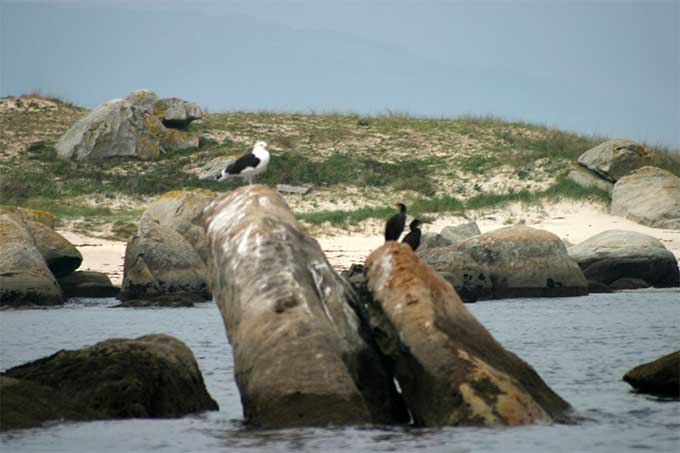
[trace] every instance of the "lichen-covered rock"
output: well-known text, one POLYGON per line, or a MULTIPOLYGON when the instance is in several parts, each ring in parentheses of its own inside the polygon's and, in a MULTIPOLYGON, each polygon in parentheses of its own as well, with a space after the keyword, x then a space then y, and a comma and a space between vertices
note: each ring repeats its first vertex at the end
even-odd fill
POLYGON ((680 286, 680 274, 675 256, 656 238, 637 232, 621 230, 607 230, 569 248, 568 252, 572 259, 578 263, 587 278, 609 285, 622 278, 631 278, 643 280, 654 287, 675 287, 680 286))
POLYGON ((29 220, 24 222, 25 227, 32 237, 36 247, 43 257, 53 275, 58 278, 68 275, 77 269, 82 262, 83 258, 77 248, 61 235, 43 223, 35 222, 29 220))
POLYGON ((144 113, 154 115, 155 105, 159 98, 152 90, 146 89, 141 90, 136 90, 130 93, 126 99, 129 103, 140 108, 144 113))
POLYGON ((644 167, 620 179, 613 188, 610 212, 615 215, 630 219, 641 224, 657 228, 675 229, 680 230, 680 178, 665 170, 654 167, 644 167))
POLYGON ((101 272, 85 271, 77 271, 58 279, 59 283, 62 288, 65 298, 79 297, 82 298, 106 298, 119 296, 120 288, 114 286, 107 275, 101 272))
POLYGON ((79 350, 62 350, 50 356, 12 368, 3 373, 7 377, 29 381, 39 385, 53 388, 77 405, 85 407, 97 414, 94 418, 146 418, 177 417, 192 413, 218 409, 217 404, 207 392, 200 370, 192 352, 185 344, 173 337, 161 334, 154 334, 132 339, 110 339, 79 350))
POLYGON ((443 228, 440 234, 452 244, 457 243, 470 238, 482 234, 476 222, 469 222, 463 224, 452 226, 448 226, 443 228))
POLYGON ((187 132, 165 127, 162 134, 160 143, 164 151, 168 152, 185 150, 199 147, 199 135, 196 133, 187 132))
POLYGON ((149 204, 141 218, 140 223, 155 222, 162 226, 171 228, 184 237, 196 250, 204 263, 207 263, 208 249, 207 239, 203 225, 203 209, 216 197, 215 193, 204 190, 180 190, 165 193, 149 204))
POLYGON ((426 251, 420 255, 424 262, 438 272, 457 289, 463 288, 479 298, 544 297, 556 297, 579 296, 588 294, 588 283, 583 273, 567 253, 566 247, 558 237, 549 232, 521 225, 517 225, 490 232, 444 248, 438 248, 426 251))
POLYGON ((56 305, 63 304, 62 291, 42 256, 34 244, 33 239, 20 219, 11 215, 0 215, 0 306, 43 305, 56 305))
POLYGON ((18 218, 23 222, 31 221, 41 223, 53 229, 55 226, 56 220, 53 214, 47 211, 30 209, 14 206, 4 205, 0 205, 0 215, 6 214, 13 215, 18 218))
POLYGON ((653 155, 649 149, 632 141, 624 139, 613 139, 605 142, 583 153, 578 159, 578 163, 613 183, 637 169, 652 163, 653 159, 653 155))
POLYGON ((123 281, 119 298, 124 301, 134 299, 149 299, 171 293, 190 293, 198 295, 206 300, 210 299, 207 281, 207 269, 197 252, 184 238, 172 228, 162 226, 152 221, 140 222, 137 235, 133 236, 126 246, 123 281))
POLYGON ((166 127, 177 128, 186 128, 192 121, 202 117, 202 111, 198 104, 180 99, 172 96, 172 98, 164 98, 157 101, 154 107, 154 113, 162 122, 166 127))
POLYGON ((369 303, 371 325, 381 351, 389 357, 415 424, 423 426, 464 425, 514 425, 555 421, 564 417, 570 406, 548 387, 531 367, 515 355, 504 349, 464 306, 451 286, 418 258, 408 246, 394 242, 388 242, 371 254, 366 261, 368 287, 374 299, 369 303))
POLYGON ((680 350, 661 357, 653 361, 638 366, 630 370, 624 375, 623 380, 632 386, 641 393, 645 393, 676 398, 680 398, 680 350))
POLYGON ((330 266, 316 240, 306 235, 283 199, 272 189, 258 184, 240 188, 214 201, 206 210, 205 224, 210 244, 210 285, 222 315, 233 351, 235 379, 240 392, 246 421, 259 426, 272 427, 382 423, 407 420, 407 414, 393 384, 369 338, 367 327, 357 313, 358 307, 349 286, 330 266))

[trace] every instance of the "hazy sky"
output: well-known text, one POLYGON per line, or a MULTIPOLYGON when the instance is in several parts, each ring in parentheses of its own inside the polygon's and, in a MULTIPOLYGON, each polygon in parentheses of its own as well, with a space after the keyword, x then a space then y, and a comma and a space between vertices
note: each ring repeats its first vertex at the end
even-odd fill
POLYGON ((428 116, 493 115, 579 131, 680 147, 680 0, 596 1, 539 0, 525 1, 416 1, 232 0, 0 0, 0 96, 13 95, 36 90, 90 107, 140 88, 151 88, 162 96, 177 96, 192 100, 211 110, 257 110, 380 113, 390 110, 428 116))

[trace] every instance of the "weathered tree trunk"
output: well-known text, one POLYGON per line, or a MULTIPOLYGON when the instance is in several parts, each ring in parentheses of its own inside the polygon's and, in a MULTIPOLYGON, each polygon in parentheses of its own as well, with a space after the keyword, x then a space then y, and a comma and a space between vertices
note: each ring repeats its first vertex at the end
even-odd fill
POLYGON ((503 348, 466 308, 452 287, 418 258, 407 245, 389 241, 370 255, 366 262, 369 289, 374 299, 369 302, 371 324, 380 349, 391 359, 406 402, 416 424, 428 426, 449 425, 514 425, 558 420, 570 406, 549 388, 532 368, 518 357, 503 348))
POLYGON ((209 265, 210 287, 220 309, 234 354, 235 378, 240 391, 246 420, 259 426, 274 427, 309 425, 384 423, 404 421, 406 413, 390 376, 384 369, 379 355, 367 335, 368 329, 356 312, 351 288, 330 266, 316 241, 306 235, 282 198, 273 189, 258 185, 243 187, 216 200, 205 209, 205 224, 210 246, 209 265))

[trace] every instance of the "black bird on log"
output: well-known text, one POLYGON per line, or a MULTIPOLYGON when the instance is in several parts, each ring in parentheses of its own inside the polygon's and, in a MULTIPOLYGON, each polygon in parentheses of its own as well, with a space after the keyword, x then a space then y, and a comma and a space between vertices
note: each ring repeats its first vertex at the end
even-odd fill
POLYGON ((420 229, 418 228, 422 222, 417 219, 415 219, 409 224, 410 232, 402 239, 402 243, 405 243, 411 246, 412 250, 416 251, 420 244, 422 234, 420 229))
POLYGON ((390 217, 386 224, 385 231, 385 241, 398 241, 404 229, 406 218, 406 211, 407 209, 405 205, 399 202, 396 206, 400 208, 400 212, 390 217))

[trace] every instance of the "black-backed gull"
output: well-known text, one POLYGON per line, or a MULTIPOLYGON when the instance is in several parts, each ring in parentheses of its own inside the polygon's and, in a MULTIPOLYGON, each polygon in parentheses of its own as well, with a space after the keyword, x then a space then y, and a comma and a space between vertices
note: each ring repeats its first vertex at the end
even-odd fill
POLYGON ((217 181, 221 181, 233 176, 240 176, 250 184, 255 176, 265 171, 270 161, 271 156, 267 149, 267 143, 263 141, 257 141, 254 146, 252 151, 243 155, 225 168, 217 179, 217 181))

